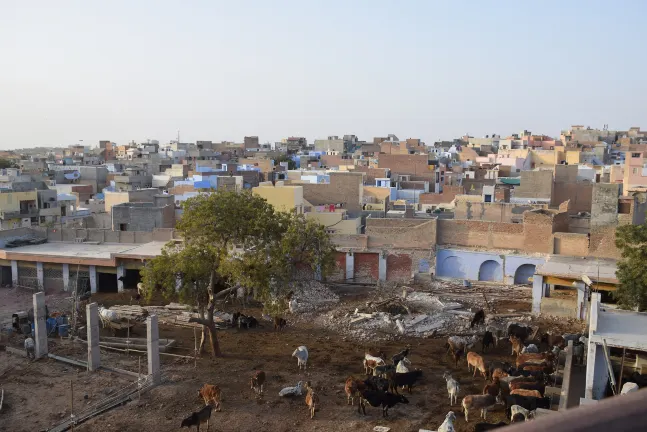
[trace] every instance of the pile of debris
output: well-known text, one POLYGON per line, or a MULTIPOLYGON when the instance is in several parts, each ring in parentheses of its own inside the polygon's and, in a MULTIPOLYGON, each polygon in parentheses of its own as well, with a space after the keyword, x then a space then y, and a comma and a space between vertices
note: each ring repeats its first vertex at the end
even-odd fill
MULTIPOLYGON (((462 303, 447 300, 428 292, 416 292, 406 288, 401 296, 393 296, 377 301, 369 301, 363 307, 350 311, 339 308, 318 318, 319 324, 340 332, 353 339, 361 341, 393 339, 399 335, 403 335, 419 337, 432 337, 438 335, 445 335, 475 333, 480 329, 470 329, 470 322, 479 306, 469 308, 462 303)), ((521 313, 508 315, 520 317, 520 321, 531 319, 521 313)), ((499 315, 489 317, 489 321, 499 319, 499 315)))
POLYGON ((339 302, 339 296, 333 292, 323 283, 313 280, 301 280, 293 282, 293 294, 292 299, 295 301, 292 307, 294 308, 293 312, 311 312, 319 309, 323 306, 334 304, 339 302))
MULTIPOLYGON (((190 318, 196 318, 200 316, 190 305, 175 303, 171 303, 165 306, 153 306, 123 305, 113 306, 108 309, 115 313, 119 319, 125 319, 133 321, 144 321, 148 315, 157 315, 160 323, 180 326, 185 327, 200 327, 200 324, 189 322, 190 318)), ((231 322, 232 315, 224 312, 214 312, 214 320, 217 328, 224 328, 231 322)))

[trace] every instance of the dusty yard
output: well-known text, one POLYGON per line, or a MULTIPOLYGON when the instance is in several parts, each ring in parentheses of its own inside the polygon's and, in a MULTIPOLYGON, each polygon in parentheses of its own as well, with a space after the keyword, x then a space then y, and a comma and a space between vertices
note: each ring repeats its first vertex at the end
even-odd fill
MULTIPOLYGON (((274 332, 265 321, 265 327, 251 330, 230 329, 218 332, 224 357, 214 360, 207 358, 199 359, 195 369, 192 360, 163 357, 164 383, 136 400, 101 415, 75 428, 76 431, 130 431, 137 432, 178 431, 182 419, 203 405, 197 391, 204 383, 217 384, 223 391, 223 410, 213 414, 210 431, 371 431, 377 425, 389 426, 392 431, 417 431, 421 428, 436 430, 450 409, 457 413, 456 431, 471 431, 478 418, 476 414, 467 425, 458 406, 450 407, 442 372, 450 370, 461 383, 460 398, 467 394, 481 393, 484 383, 483 378, 472 378, 463 360, 458 370, 453 368, 445 354, 445 338, 419 338, 399 336, 373 344, 353 342, 344 335, 316 326, 314 319, 291 320, 284 332, 274 332), (411 346, 410 358, 414 367, 423 370, 423 378, 414 388, 408 405, 398 405, 390 410, 388 419, 382 418, 380 409, 368 407, 366 416, 357 413, 357 407, 348 406, 343 389, 345 379, 351 375, 363 377, 362 359, 366 348, 382 349, 389 357, 407 346, 411 346), (292 399, 279 397, 278 393, 283 387, 295 385, 299 381, 311 381, 322 399, 314 420, 310 419, 303 397, 292 399), (248 385, 253 370, 266 371, 267 379, 264 396, 258 398, 248 385), (298 345, 306 345, 310 353, 307 372, 299 372, 292 353, 298 345)), ((100 399, 111 388, 121 388, 133 380, 127 377, 106 372, 90 374, 77 368, 49 360, 28 364, 26 359, 0 353, 0 386, 5 389, 8 406, 0 412, 0 431, 38 431, 54 425, 70 414, 70 381, 74 382, 76 407, 100 399)), ((160 338, 174 338, 180 342, 179 354, 188 354, 193 346, 193 330, 161 325, 160 338)), ((128 356, 102 350, 102 363, 137 372, 137 355, 128 356)), ((86 350, 81 344, 52 340, 54 350, 61 355, 82 359, 86 350)), ((508 343, 502 343, 499 348, 484 355, 487 360, 504 359, 511 360, 508 343)), ((504 420, 503 407, 498 407, 487 416, 490 423, 504 420)), ((261 317, 260 309, 245 309, 245 313, 261 317)), ((136 336, 145 336, 145 326, 139 325, 136 336)), ((553 321, 542 322, 542 327, 555 326, 553 321)), ((360 299, 351 299, 346 306, 353 307, 353 302, 360 299)), ((513 305, 524 310, 528 304, 513 305)), ((568 323, 562 323, 561 330, 568 328, 568 323)), ((510 302, 504 308, 514 307, 510 302)))

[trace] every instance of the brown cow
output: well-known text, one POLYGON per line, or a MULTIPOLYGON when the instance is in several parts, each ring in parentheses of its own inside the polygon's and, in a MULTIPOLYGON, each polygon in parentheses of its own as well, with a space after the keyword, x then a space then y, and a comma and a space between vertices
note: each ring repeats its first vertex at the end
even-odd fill
POLYGON ((531 353, 519 354, 516 360, 516 366, 518 367, 526 363, 539 364, 553 361, 555 357, 553 353, 549 352, 547 353, 531 353))
POLYGON ((263 393, 263 387, 265 380, 265 372, 263 371, 256 371, 253 376, 252 375, 250 382, 252 390, 253 389, 258 393, 263 393))
POLYGON ((221 391, 217 385, 205 384, 199 391, 199 396, 201 396, 205 402, 205 405, 208 405, 212 403, 216 411, 221 411, 221 391))
POLYGON ((355 397, 361 398, 361 394, 358 394, 366 387, 363 381, 356 379, 351 375, 345 382, 345 392, 347 396, 347 404, 354 405, 354 401, 355 397))
POLYGON ((518 395, 528 397, 533 397, 540 398, 542 397, 540 393, 536 390, 520 389, 515 389, 510 392, 510 395, 518 395))
POLYGON ((474 367, 474 373, 473 375, 475 378, 477 370, 480 371, 484 378, 487 379, 488 377, 488 372, 483 359, 480 355, 474 352, 469 352, 467 355, 468 371, 472 371, 470 367, 474 367))

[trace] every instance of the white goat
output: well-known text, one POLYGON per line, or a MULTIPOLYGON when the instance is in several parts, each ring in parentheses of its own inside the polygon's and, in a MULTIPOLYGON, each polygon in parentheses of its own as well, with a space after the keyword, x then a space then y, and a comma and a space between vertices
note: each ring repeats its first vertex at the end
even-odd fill
POLYGON ((529 353, 539 353, 539 351, 538 347, 534 344, 529 344, 522 349, 522 354, 529 353))
POLYGON ((301 396, 303 393, 303 382, 299 381, 296 386, 283 388, 279 393, 280 398, 281 397, 292 396, 301 396))
POLYGON ((369 370, 373 371, 374 370, 376 366, 381 366, 385 365, 385 361, 382 358, 373 356, 367 353, 365 353, 365 359, 363 360, 363 364, 365 369, 365 373, 368 375, 369 374, 369 370))
POLYGON ((530 418, 534 417, 535 411, 530 411, 518 405, 512 405, 511 408, 511 419, 517 414, 522 414, 527 422, 530 418))
POLYGON ((479 337, 476 335, 468 337, 464 336, 450 336, 447 341, 450 351, 454 352, 459 349, 461 349, 465 352, 474 347, 475 344, 479 341, 479 337))
POLYGON ((447 389, 449 396, 450 402, 450 406, 453 406, 454 403, 457 402, 457 396, 460 390, 460 386, 458 382, 453 378, 449 372, 444 372, 443 377, 447 383, 447 389))
POLYGON ((305 371, 307 367, 308 354, 308 351, 306 346, 300 346, 293 352, 292 356, 297 358, 299 370, 301 369, 302 365, 305 371))
POLYGON ((444 421, 440 427, 438 428, 438 432, 453 432, 455 431, 453 422, 457 419, 453 411, 449 411, 451 412, 448 412, 444 421))
POLYGON ((398 364, 396 368, 396 373, 405 373, 409 372, 409 368, 407 367, 411 366, 411 364, 410 360, 406 357, 404 357, 398 364))

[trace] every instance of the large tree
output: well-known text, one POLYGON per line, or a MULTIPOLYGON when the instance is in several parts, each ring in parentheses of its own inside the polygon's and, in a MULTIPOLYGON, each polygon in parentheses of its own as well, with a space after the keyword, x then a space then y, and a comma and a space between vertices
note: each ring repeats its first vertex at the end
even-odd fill
POLYGON ((200 353, 204 351, 205 339, 209 337, 214 357, 220 355, 214 320, 215 300, 223 293, 241 286, 251 293, 271 311, 274 301, 287 292, 298 269, 310 268, 311 274, 324 277, 332 267, 334 248, 323 226, 300 215, 284 212, 278 212, 264 199, 249 192, 218 191, 210 194, 203 194, 188 200, 183 204, 184 213, 176 228, 183 241, 167 243, 161 255, 150 261, 142 271, 144 284, 150 297, 155 289, 162 292, 167 299, 175 298, 196 306, 200 313, 200 317, 190 319, 203 325, 200 353))
POLYGON ((620 283, 619 289, 615 292, 615 296, 621 306, 630 309, 637 308, 641 311, 647 310, 647 271, 645 271, 645 263, 647 263, 647 222, 639 225, 627 225, 619 226, 616 230, 616 245, 621 252, 622 259, 618 262, 616 275, 620 283))

